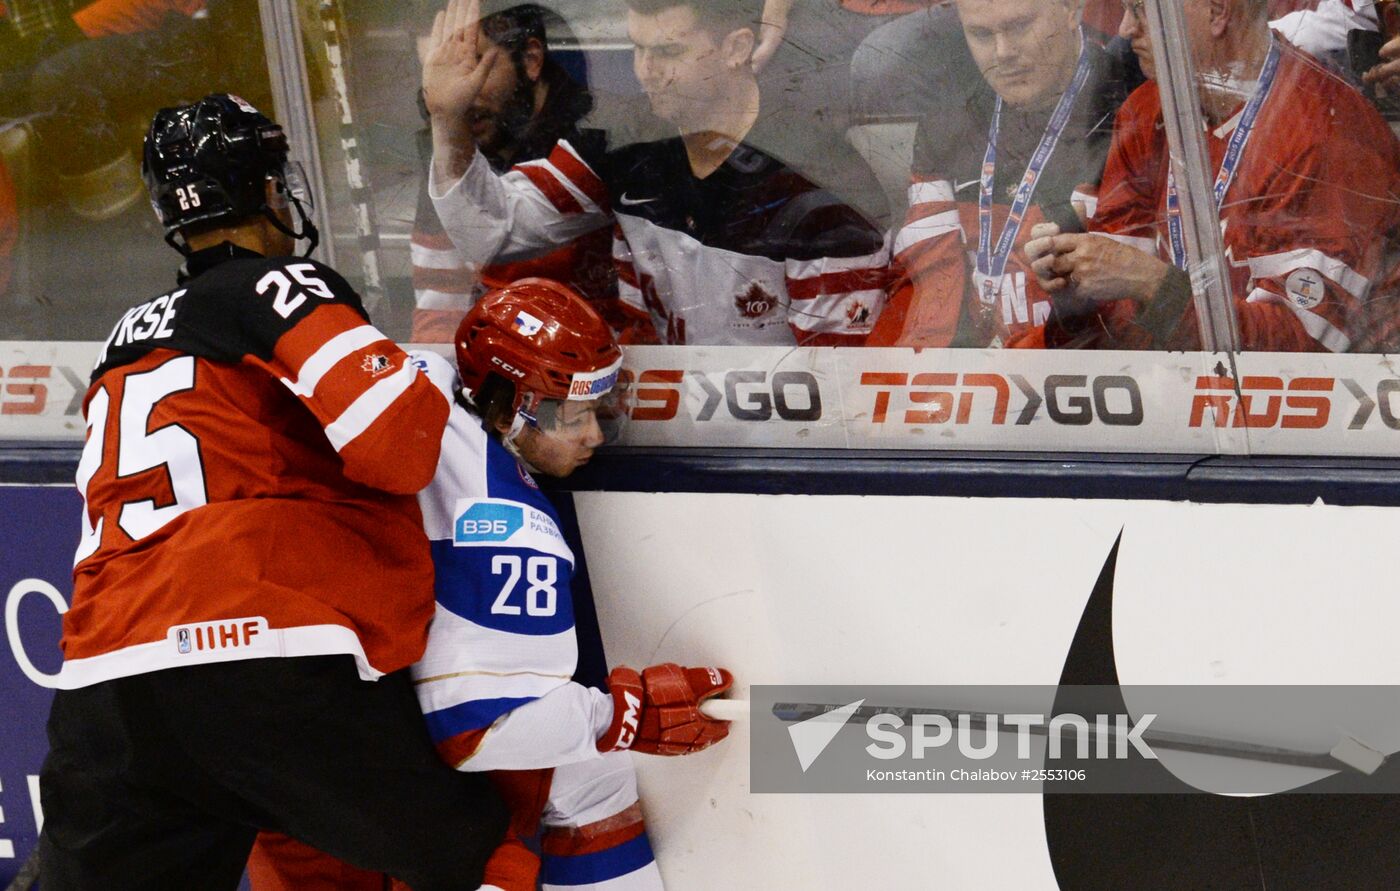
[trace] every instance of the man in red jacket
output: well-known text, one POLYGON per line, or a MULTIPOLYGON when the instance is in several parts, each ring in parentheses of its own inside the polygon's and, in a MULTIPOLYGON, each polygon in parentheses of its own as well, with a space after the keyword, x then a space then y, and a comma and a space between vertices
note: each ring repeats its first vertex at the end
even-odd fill
MULTIPOLYGON (((1400 145, 1372 106, 1355 89, 1270 32, 1265 0, 1184 0, 1189 42, 1200 79, 1199 94, 1208 129, 1208 142, 1241 348, 1268 351, 1349 350, 1365 335, 1366 304, 1384 271, 1384 256, 1400 222, 1400 145)), ((1055 295, 1056 315, 1018 345, 1134 349, 1197 349, 1200 340, 1170 162, 1156 82, 1136 90, 1120 111, 1090 234, 1057 234, 1033 240, 1025 249, 1044 288, 1055 295)), ((1154 76, 1153 52, 1138 6, 1129 6, 1122 26, 1149 77, 1154 76)))

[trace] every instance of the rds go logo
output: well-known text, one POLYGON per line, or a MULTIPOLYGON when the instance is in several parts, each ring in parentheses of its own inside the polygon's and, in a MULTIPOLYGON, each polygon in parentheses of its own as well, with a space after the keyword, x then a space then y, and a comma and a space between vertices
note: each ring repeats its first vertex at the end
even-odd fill
POLYGON ((454 524, 454 545, 461 546, 488 543, 499 543, 507 540, 524 526, 523 508, 510 504, 479 501, 472 504, 466 511, 459 514, 454 524))

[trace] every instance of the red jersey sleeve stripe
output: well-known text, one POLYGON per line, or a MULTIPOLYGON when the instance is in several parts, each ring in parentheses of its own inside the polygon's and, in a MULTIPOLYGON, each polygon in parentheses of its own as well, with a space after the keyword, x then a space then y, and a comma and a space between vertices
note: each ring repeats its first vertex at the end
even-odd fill
MULTIPOLYGON (((290 329, 282 333, 273 347, 273 364, 280 369, 279 376, 292 377, 299 374, 301 369, 311 356, 324 348, 326 344, 342 333, 371 324, 364 315, 348 304, 332 303, 319 306, 290 329)), ((381 332, 381 339, 389 341, 381 332)))
POLYGON ((411 238, 412 245, 419 246, 432 250, 445 251, 457 251, 456 246, 444 231, 428 231, 417 227, 412 233, 411 238))
POLYGON ((549 162, 561 172, 577 188, 601 209, 606 211, 609 206, 608 192, 602 181, 586 163, 578 155, 567 141, 560 141, 549 157, 549 162))
POLYGON ((627 284, 635 288, 640 288, 640 282, 634 265, 630 262, 621 260, 617 260, 615 263, 619 278, 627 284))
POLYGON ((518 166, 514 169, 527 177, 530 181, 559 212, 567 214, 583 214, 583 207, 566 188, 555 178, 554 174, 542 166, 531 164, 518 166))
POLYGON ((387 341, 387 337, 371 325, 362 325, 332 337, 301 364, 295 382, 282 377, 282 383, 298 396, 304 398, 311 398, 323 377, 338 363, 352 353, 383 341, 387 341))
POLYGON ((406 363, 396 371, 371 386, 348 406, 325 430, 327 437, 338 453, 366 430, 411 386, 417 376, 418 369, 410 363, 406 363))
POLYGON ((824 295, 844 294, 862 291, 883 289, 887 284, 888 272, 885 267, 837 272, 803 279, 789 279, 788 284, 789 297, 793 300, 805 300, 824 295))

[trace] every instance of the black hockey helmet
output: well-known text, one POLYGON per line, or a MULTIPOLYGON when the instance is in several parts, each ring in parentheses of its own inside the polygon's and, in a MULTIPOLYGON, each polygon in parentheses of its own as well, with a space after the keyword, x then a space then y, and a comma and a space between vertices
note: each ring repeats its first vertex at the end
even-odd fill
POLYGON ((144 142, 142 173, 154 209, 165 230, 167 242, 185 254, 189 249, 179 237, 180 228, 202 223, 233 222, 259 214, 267 216, 277 228, 292 237, 311 241, 308 256, 320 237, 308 214, 312 200, 299 165, 288 160, 288 144, 284 130, 241 98, 227 94, 212 94, 191 105, 161 109, 154 117, 144 142), (265 181, 274 180, 300 218, 301 231, 293 231, 282 222, 267 203, 265 181))

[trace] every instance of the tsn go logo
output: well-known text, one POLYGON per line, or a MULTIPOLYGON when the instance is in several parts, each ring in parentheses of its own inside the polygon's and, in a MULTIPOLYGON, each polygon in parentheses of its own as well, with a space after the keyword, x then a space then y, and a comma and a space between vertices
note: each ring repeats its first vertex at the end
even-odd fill
POLYGON ((1018 426, 1029 425, 1043 407, 1053 423, 1070 426, 1087 426, 1096 422, 1109 426, 1141 426, 1144 420, 1144 404, 1137 380, 1123 375, 1089 376, 1060 374, 1048 375, 1039 387, 1017 374, 927 372, 910 374, 898 372, 862 372, 859 384, 875 393, 871 421, 878 425, 894 422, 909 425, 971 424, 974 406, 984 413, 990 409, 991 424, 1001 426, 1009 422, 1018 426), (1013 419, 1008 410, 1013 389, 1024 399, 1013 419))

